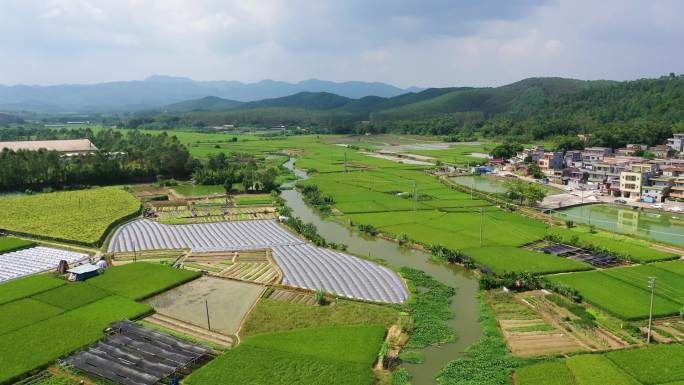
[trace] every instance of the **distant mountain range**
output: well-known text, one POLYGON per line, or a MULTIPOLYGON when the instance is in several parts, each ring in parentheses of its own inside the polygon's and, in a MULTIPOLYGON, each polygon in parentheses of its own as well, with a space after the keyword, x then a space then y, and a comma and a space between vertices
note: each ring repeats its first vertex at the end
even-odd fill
POLYGON ((144 113, 145 117, 128 121, 129 126, 161 129, 210 126, 226 124, 245 125, 296 125, 342 133, 355 129, 396 131, 440 135, 478 131, 492 136, 513 134, 533 138, 591 132, 607 127, 604 135, 622 135, 620 141, 606 139, 603 143, 619 143, 623 141, 645 143, 656 142, 670 134, 676 124, 684 131, 684 76, 665 76, 655 79, 641 79, 633 81, 589 81, 561 78, 530 78, 499 87, 483 87, 433 88, 391 97, 368 96, 360 98, 351 98, 326 92, 303 92, 283 97, 244 102, 214 97, 198 98, 168 105, 154 112, 144 113), (657 135, 657 140, 648 140, 637 135, 657 135))
POLYGON ((257 110, 272 113, 274 109, 287 110, 285 114, 291 115, 292 111, 323 111, 350 116, 363 120, 370 120, 370 113, 377 120, 411 120, 428 118, 436 115, 461 112, 477 112, 485 116, 492 116, 500 113, 529 111, 537 109, 562 95, 576 93, 582 90, 616 84, 610 81, 588 81, 559 78, 531 78, 500 87, 484 87, 478 88, 468 87, 432 88, 416 92, 409 92, 392 97, 370 96, 359 98, 352 98, 328 92, 302 92, 282 97, 248 102, 219 98, 214 96, 188 100, 163 106, 160 111, 170 113, 205 112, 223 112, 257 110))
POLYGON ((368 96, 391 97, 422 90, 415 87, 404 89, 380 82, 335 82, 312 79, 294 83, 266 80, 255 83, 243 83, 235 81, 196 81, 186 78, 154 75, 142 81, 125 81, 86 85, 30 86, 26 85, 6 86, 0 85, 0 111, 30 111, 52 113, 74 112, 78 113, 127 112, 158 109, 164 106, 192 99, 207 98, 206 103, 211 103, 211 97, 215 97, 214 102, 220 101, 221 109, 226 107, 224 99, 240 102, 249 102, 283 97, 303 92, 323 92, 356 99, 368 96))

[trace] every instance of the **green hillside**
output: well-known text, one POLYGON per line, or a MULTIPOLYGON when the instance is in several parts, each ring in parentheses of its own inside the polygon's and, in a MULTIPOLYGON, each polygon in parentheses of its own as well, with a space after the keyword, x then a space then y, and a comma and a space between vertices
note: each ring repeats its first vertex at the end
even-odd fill
POLYGON ((505 136, 528 140, 590 132, 595 133, 595 145, 622 145, 627 142, 659 143, 681 124, 684 116, 684 76, 672 76, 623 82, 609 81, 588 81, 559 78, 531 78, 500 87, 486 88, 435 88, 388 98, 373 96, 353 99, 326 92, 303 92, 284 97, 244 103, 217 98, 205 98, 176 104, 176 111, 153 117, 145 128, 168 128, 226 124, 249 125, 268 125, 279 124, 308 127, 316 131, 341 133, 399 131, 408 133, 438 135, 471 135, 476 132, 486 136, 505 136))

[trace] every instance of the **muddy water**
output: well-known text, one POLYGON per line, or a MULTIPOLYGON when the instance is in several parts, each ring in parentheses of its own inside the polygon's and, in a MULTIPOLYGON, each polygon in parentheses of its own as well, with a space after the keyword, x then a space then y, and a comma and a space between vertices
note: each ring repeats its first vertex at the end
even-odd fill
MULTIPOLYGON (((413 377, 412 384, 417 385, 437 384, 435 377, 446 364, 462 355, 466 348, 478 340, 482 333, 478 322, 479 310, 479 303, 477 299, 477 282, 470 272, 458 265, 434 262, 427 253, 399 246, 397 243, 381 239, 365 237, 338 223, 323 219, 303 201, 301 194, 295 190, 284 190, 281 195, 293 210, 294 214, 305 222, 314 223, 321 235, 331 242, 347 244, 350 253, 383 259, 395 266, 407 266, 421 270, 438 280, 457 289, 457 293, 452 299, 450 307, 455 316, 449 323, 458 335, 455 342, 418 349, 425 354, 425 362, 421 364, 403 364, 413 377)), ((284 165, 294 171, 299 178, 306 178, 306 174, 295 168, 292 160, 284 165)))

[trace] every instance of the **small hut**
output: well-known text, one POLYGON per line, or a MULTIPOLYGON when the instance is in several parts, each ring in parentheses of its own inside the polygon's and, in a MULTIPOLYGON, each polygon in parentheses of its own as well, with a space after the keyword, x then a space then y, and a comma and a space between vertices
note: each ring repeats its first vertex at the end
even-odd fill
POLYGON ((92 277, 99 275, 99 269, 97 265, 91 264, 85 264, 72 268, 68 270, 69 275, 68 279, 71 281, 83 281, 92 277))

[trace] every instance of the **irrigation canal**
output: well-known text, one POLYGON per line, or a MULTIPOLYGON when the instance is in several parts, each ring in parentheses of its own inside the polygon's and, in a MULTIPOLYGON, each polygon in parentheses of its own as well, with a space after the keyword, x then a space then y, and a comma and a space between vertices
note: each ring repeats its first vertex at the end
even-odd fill
MULTIPOLYGON (((429 254, 416 250, 405 248, 393 242, 377 238, 366 237, 338 223, 321 218, 314 210, 307 206, 299 192, 293 189, 282 191, 281 196, 293 210, 294 215, 306 222, 313 223, 323 237, 332 242, 346 244, 350 253, 383 259, 394 266, 406 266, 421 270, 438 280, 457 289, 456 295, 452 299, 450 307, 455 316, 448 324, 456 331, 457 338, 455 342, 419 349, 425 356, 425 362, 421 364, 403 364, 413 377, 411 382, 415 385, 423 385, 436 384, 436 377, 441 369, 449 362, 461 356, 468 347, 481 338, 481 328, 478 321, 479 314, 478 287, 477 281, 470 272, 461 266, 433 261, 429 254)), ((294 167, 294 159, 290 159, 284 166, 293 171, 300 178, 307 178, 306 173, 294 167)), ((284 184, 284 187, 290 187, 294 183, 284 184)))

